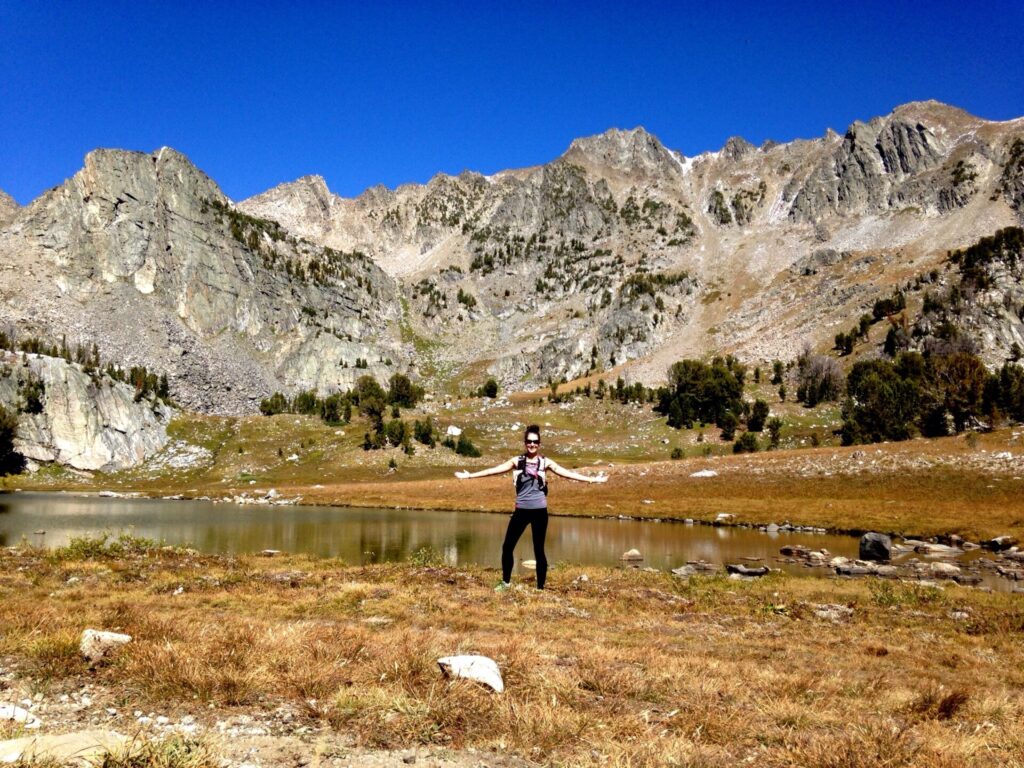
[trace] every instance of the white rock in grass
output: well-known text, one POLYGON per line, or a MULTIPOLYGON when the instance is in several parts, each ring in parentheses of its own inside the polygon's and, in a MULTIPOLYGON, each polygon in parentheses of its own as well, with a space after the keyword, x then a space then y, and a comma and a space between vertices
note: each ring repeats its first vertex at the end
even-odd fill
POLYGON ((701 470, 691 474, 690 477, 695 478, 705 478, 716 477, 718 473, 713 470, 701 470))
POLYGON ((92 664, 96 664, 115 649, 132 641, 132 636, 125 634, 88 629, 84 630, 80 639, 80 651, 92 664))
POLYGON ((437 662, 443 674, 450 677, 469 679, 480 683, 499 693, 504 692, 504 684, 497 663, 488 657, 477 655, 462 655, 440 658, 437 662))
POLYGON ((526 569, 532 570, 536 570, 536 560, 522 560, 522 566, 526 569))
POLYGON ((450 437, 459 437, 462 433, 462 429, 454 425, 449 425, 446 431, 446 435, 450 437))
POLYGON ((28 729, 35 729, 41 727, 41 721, 32 713, 13 704, 7 703, 0 703, 0 721, 11 721, 21 724, 28 729))

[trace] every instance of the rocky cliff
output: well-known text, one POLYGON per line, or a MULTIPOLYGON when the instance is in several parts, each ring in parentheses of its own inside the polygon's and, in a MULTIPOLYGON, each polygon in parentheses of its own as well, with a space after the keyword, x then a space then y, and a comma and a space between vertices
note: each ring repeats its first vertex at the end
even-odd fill
POLYGON ((355 371, 344 363, 363 357, 380 377, 407 357, 387 327, 401 315, 394 282, 363 254, 339 252, 296 238, 273 222, 238 213, 213 182, 179 153, 164 148, 152 155, 103 149, 90 153, 81 172, 18 212, 0 232, 0 318, 19 330, 98 344, 103 358, 164 371, 171 377, 173 397, 184 406, 201 411, 234 412, 253 410, 259 399, 278 389, 335 388, 351 384, 355 371))
POLYGON ((87 374, 81 367, 61 359, 32 354, 24 355, 0 351, 0 403, 13 412, 21 411, 14 449, 27 459, 36 462, 55 462, 83 470, 111 471, 134 466, 159 451, 168 442, 166 427, 173 413, 172 409, 158 401, 147 399, 136 401, 134 388, 100 374, 87 374))

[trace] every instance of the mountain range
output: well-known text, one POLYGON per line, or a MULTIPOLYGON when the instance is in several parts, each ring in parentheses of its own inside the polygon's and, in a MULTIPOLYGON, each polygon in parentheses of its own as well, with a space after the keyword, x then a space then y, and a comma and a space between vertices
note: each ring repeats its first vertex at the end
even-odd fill
MULTIPOLYGON (((544 165, 483 175, 469 171, 391 190, 379 185, 350 200, 334 194, 319 176, 308 176, 236 203, 183 155, 169 148, 147 153, 105 149, 90 152, 80 172, 22 208, 0 192, 0 329, 98 346, 102 358, 167 372, 175 401, 196 411, 247 413, 273 391, 346 389, 361 375, 407 373, 439 389, 468 391, 492 376, 508 389, 529 389, 556 380, 598 375, 655 384, 676 359, 730 352, 751 363, 791 359, 806 344, 822 349, 893 289, 945 266, 948 252, 1024 220, 1024 119, 992 123, 938 102, 916 102, 817 139, 755 145, 733 137, 720 150, 686 158, 640 127, 574 140, 563 155, 544 165)), ((992 365, 1006 359, 1013 344, 1024 344, 1019 315, 997 312, 979 326, 979 353, 992 365)))

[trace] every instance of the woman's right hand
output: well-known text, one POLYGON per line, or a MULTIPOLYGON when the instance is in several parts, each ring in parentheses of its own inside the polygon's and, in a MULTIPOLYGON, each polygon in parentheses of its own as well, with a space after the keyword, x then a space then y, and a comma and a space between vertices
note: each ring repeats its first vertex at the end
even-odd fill
POLYGON ((470 478, 470 473, 466 470, 461 470, 456 472, 455 471, 455 475, 458 479, 463 480, 470 478))

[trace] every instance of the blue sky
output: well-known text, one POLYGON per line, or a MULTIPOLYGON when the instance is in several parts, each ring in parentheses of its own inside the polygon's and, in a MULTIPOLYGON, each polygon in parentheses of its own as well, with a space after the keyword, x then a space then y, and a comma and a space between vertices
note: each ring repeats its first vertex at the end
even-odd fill
POLYGON ((671 147, 689 155, 718 148, 735 133, 755 142, 817 136, 913 100, 936 98, 995 121, 1024 116, 1024 2, 778 3, 774 4, 546 2, 534 3, 292 2, 48 2, 0 0, 0 187, 24 204, 80 169, 84 153, 99 146, 150 151, 167 144, 185 153, 237 200, 309 173, 320 173, 337 193, 350 197, 376 183, 394 186, 468 168, 486 173, 546 162, 560 154, 574 137, 642 125, 671 147))

